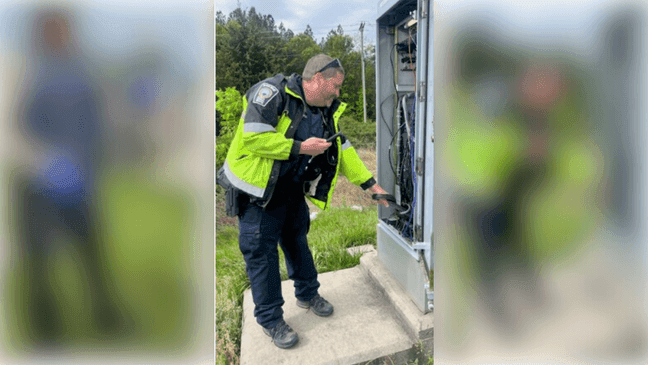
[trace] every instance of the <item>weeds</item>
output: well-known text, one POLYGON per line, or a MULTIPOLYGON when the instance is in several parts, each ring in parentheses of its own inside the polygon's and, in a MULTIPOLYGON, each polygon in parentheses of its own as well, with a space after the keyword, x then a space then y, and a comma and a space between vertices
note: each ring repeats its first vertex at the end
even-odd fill
POLYGON ((242 294, 249 286, 249 282, 245 272, 245 263, 235 256, 232 247, 237 248, 237 239, 232 234, 232 230, 236 231, 235 228, 230 227, 219 234, 217 239, 219 242, 216 253, 216 339, 216 364, 240 364, 240 346, 242 311, 242 294))
POLYGON ((433 359, 432 355, 429 350, 426 349, 422 341, 418 341, 414 346, 415 355, 414 353, 415 358, 414 362, 409 363, 408 365, 433 365, 433 359))

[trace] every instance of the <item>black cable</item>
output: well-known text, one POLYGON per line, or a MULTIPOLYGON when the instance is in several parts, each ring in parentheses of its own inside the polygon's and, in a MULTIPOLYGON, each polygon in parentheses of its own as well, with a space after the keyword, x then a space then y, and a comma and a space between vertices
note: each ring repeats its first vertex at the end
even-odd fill
MULTIPOLYGON (((413 155, 412 137, 406 135, 402 137, 404 142, 399 146, 399 159, 401 162, 398 173, 398 184, 400 187, 400 204, 405 205, 412 206, 414 197, 414 190, 412 178, 413 171, 412 170, 411 159, 413 155)), ((409 239, 413 239, 413 230, 412 223, 413 211, 408 215, 399 216, 398 220, 393 222, 394 226, 403 237, 409 239)), ((404 106, 399 103, 398 110, 410 115, 406 104, 404 106)), ((397 131, 401 136, 404 134, 403 127, 408 127, 407 123, 405 120, 397 131)), ((414 129, 414 116, 410 116, 411 128, 414 129)))
MULTIPOLYGON (((393 165, 392 155, 391 153, 391 149, 394 144, 394 141, 397 134, 393 132, 391 141, 388 150, 389 159, 390 165, 394 174, 394 177, 397 178, 397 175, 393 165)), ((401 129, 407 124, 402 122, 396 132, 400 133, 401 129)))
MULTIPOLYGON (((396 176, 397 184, 400 188, 400 194, 401 198, 400 204, 411 206, 412 194, 412 190, 410 184, 408 184, 409 170, 411 170, 409 161, 412 153, 409 139, 405 136, 403 139, 403 143, 400 144, 398 153, 401 163, 399 167, 398 176, 396 176)), ((412 239, 412 228, 409 222, 410 220, 409 215, 398 215, 398 219, 386 222, 397 230, 401 236, 407 239, 412 239)), ((407 122, 403 121, 392 136, 392 139, 389 148, 389 155, 391 160, 391 148, 394 144, 395 138, 406 133, 403 128, 407 126, 407 122)), ((399 103, 398 111, 403 110, 399 103)), ((393 161, 389 162, 393 167, 393 161)))
MULTIPOLYGON (((393 94, 389 94, 380 104, 380 115, 383 122, 387 128, 387 129, 392 137, 392 144, 393 142, 394 131, 390 129, 390 128, 384 116, 383 107, 384 103, 391 97, 393 97, 393 94)), ((392 170, 394 176, 395 178, 396 174, 391 156, 391 153, 389 153, 389 158, 390 166, 392 170)), ((389 152, 391 149, 391 143, 389 146, 389 152)))
POLYGON ((397 177, 396 170, 395 172, 393 161, 391 154, 391 147, 393 146, 395 135, 395 131, 389 129, 389 127, 384 117, 383 108, 383 104, 388 98, 394 96, 397 100, 397 87, 395 79, 395 75, 396 71, 393 60, 394 53, 394 49, 396 46, 396 42, 392 47, 390 54, 390 61, 393 70, 392 75, 392 80, 394 87, 394 94, 388 96, 382 101, 380 105, 381 117, 383 121, 390 131, 392 137, 391 142, 388 148, 389 160, 390 166, 392 170, 395 179, 397 177))
POLYGON ((395 180, 397 176, 397 175, 395 170, 392 158, 391 148, 394 142, 394 137, 395 139, 396 134, 392 134, 392 138, 390 143, 388 147, 388 154, 390 166, 392 170, 395 180))
POLYGON ((384 102, 388 100, 391 97, 393 97, 393 94, 389 94, 380 104, 380 110, 381 118, 386 126, 391 135, 393 136, 394 132, 393 131, 387 123, 385 118, 384 117, 383 106, 384 102))

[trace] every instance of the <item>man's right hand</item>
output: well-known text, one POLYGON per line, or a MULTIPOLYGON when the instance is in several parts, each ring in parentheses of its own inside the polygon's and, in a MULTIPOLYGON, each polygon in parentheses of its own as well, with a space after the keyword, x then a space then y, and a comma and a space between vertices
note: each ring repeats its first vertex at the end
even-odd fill
POLYGON ((319 155, 326 151, 331 145, 331 143, 326 141, 326 140, 321 138, 311 137, 301 143, 301 145, 299 153, 308 155, 315 156, 319 155))

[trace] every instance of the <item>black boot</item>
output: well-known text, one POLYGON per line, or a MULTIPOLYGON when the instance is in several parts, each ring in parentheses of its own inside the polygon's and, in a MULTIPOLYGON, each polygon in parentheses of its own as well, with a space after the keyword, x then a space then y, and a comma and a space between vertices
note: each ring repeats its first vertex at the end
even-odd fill
POLYGON ((282 319, 275 327, 271 328, 263 328, 264 333, 272 338, 275 345, 280 348, 284 349, 289 348, 295 345, 298 341, 298 337, 297 333, 293 331, 291 327, 282 319))

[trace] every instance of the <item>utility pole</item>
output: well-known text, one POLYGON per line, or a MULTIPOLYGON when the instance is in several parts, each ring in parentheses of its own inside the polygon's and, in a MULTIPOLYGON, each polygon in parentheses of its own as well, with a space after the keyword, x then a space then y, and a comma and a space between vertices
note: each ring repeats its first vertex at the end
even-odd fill
POLYGON ((366 108, 366 101, 365 72, 364 55, 363 34, 364 27, 365 23, 363 21, 360 26, 361 38, 361 49, 362 71, 362 75, 363 97, 363 111, 364 123, 368 122, 367 121, 366 116, 367 115, 366 108))

